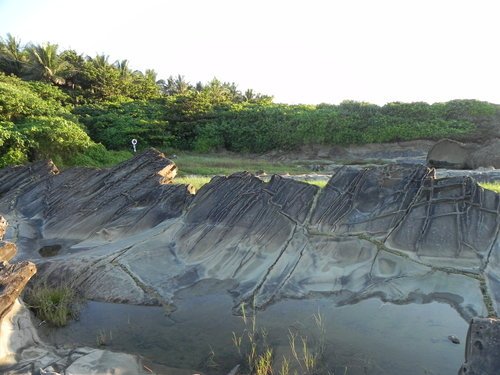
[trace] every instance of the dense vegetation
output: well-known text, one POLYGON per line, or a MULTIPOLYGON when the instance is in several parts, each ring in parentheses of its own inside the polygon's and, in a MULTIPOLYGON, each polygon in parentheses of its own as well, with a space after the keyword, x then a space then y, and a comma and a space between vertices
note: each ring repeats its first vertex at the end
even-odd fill
POLYGON ((140 148, 152 146, 162 149, 180 149, 204 152, 224 149, 239 152, 263 152, 276 149, 293 150, 305 144, 354 144, 448 137, 457 139, 488 137, 489 131, 498 121, 500 114, 499 106, 474 100, 457 100, 444 103, 390 103, 383 106, 349 101, 336 105, 290 105, 273 103, 272 97, 255 93, 251 90, 241 93, 235 84, 221 82, 215 78, 207 83, 190 84, 181 76, 158 79, 153 69, 142 72, 130 70, 127 60, 110 63, 107 56, 84 56, 72 50, 59 51, 57 44, 23 45, 9 34, 0 41, 0 166, 22 163, 50 157, 63 164, 106 165, 130 156, 130 139, 138 138, 140 148))

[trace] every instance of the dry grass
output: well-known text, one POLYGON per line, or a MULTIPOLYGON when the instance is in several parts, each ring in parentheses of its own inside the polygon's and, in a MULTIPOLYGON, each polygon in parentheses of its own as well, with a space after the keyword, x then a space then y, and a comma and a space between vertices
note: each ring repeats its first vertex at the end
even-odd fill
POLYGON ((255 305, 252 310, 252 314, 248 317, 244 303, 241 306, 242 319, 245 327, 241 334, 233 333, 232 341, 242 361, 243 368, 241 373, 247 375, 285 375, 298 374, 297 370, 303 375, 331 374, 330 373, 323 362, 325 349, 325 330, 323 318, 319 311, 313 317, 316 327, 319 331, 319 339, 310 341, 307 336, 300 334, 296 331, 289 330, 289 342, 290 356, 284 356, 280 362, 275 356, 273 349, 267 341, 267 331, 263 328, 258 329, 255 305))

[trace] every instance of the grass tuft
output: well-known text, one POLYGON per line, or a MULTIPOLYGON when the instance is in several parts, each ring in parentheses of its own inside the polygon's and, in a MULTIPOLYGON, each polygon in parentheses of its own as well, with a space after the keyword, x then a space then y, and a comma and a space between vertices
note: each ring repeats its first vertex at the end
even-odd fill
POLYGON ((57 327, 65 326, 76 314, 75 308, 77 296, 73 289, 66 285, 50 286, 45 283, 36 283, 26 290, 24 297, 25 301, 39 319, 57 327))
POLYGON ((491 190, 497 193, 500 193, 500 183, 498 180, 497 182, 489 183, 479 183, 479 185, 486 189, 491 190))
POLYGON ((191 176, 186 176, 176 177, 174 180, 174 184, 181 184, 192 185, 196 190, 197 191, 204 185, 211 181, 211 177, 203 176, 195 176, 189 175, 191 176))
POLYGON ((320 312, 313 315, 314 321, 319 331, 319 340, 309 340, 306 335, 302 335, 289 329, 289 347, 290 355, 282 357, 281 364, 275 357, 274 349, 269 344, 267 340, 267 331, 263 328, 258 328, 255 305, 254 304, 251 316, 248 316, 244 302, 241 306, 241 316, 244 326, 242 334, 232 333, 232 341, 241 359, 242 370, 241 374, 248 375, 288 375, 292 374, 313 375, 327 373, 331 373, 325 366, 324 359, 324 355, 326 347, 325 340, 326 333, 323 318, 320 312))
POLYGON ((307 183, 313 185, 317 186, 321 189, 325 187, 327 185, 328 181, 329 180, 299 180, 299 181, 307 183))

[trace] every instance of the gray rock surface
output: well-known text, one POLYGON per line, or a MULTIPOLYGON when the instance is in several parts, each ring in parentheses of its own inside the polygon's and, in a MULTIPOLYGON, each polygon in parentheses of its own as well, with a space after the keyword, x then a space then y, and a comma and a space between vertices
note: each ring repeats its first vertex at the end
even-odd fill
POLYGON ((318 293, 339 294, 341 303, 351 303, 374 296, 398 303, 439 300, 449 302, 466 318, 499 313, 500 299, 499 195, 481 188, 469 177, 459 177, 436 180, 432 171, 421 165, 402 164, 362 169, 345 167, 337 170, 325 189, 274 175, 267 184, 249 173, 238 173, 228 177, 216 177, 193 197, 185 185, 170 185, 163 171, 175 171, 173 163, 158 152, 149 151, 109 170, 70 169, 59 174, 50 162, 17 168, 14 175, 10 169, 0 171, 0 207, 16 226, 9 236, 18 240, 20 251, 19 258, 36 258, 42 277, 70 280, 91 299, 138 304, 160 304, 169 308, 176 292, 201 280, 211 278, 236 281, 236 286, 231 290, 236 306, 243 301, 255 301, 258 308, 284 297, 299 298, 318 293), (61 250, 56 255, 44 258, 32 249, 59 243, 61 250), (13 186, 9 181, 19 175, 24 177, 13 186))
POLYGON ((278 151, 270 152, 267 156, 274 159, 311 160, 318 160, 322 165, 324 161, 336 161, 340 164, 365 164, 368 162, 383 163, 392 163, 409 162, 417 164, 421 163, 425 164, 428 151, 433 146, 435 142, 428 140, 418 140, 414 141, 409 141, 386 143, 378 143, 358 145, 338 146, 306 145, 300 151, 291 155, 283 154, 278 151))
POLYGON ((485 182, 489 183, 496 182, 500 182, 500 169, 486 168, 480 168, 472 170, 458 170, 440 169, 436 169, 436 178, 441 179, 439 178, 462 177, 470 177, 480 183, 485 182))
POLYGON ((471 321, 467 336, 465 352, 465 362, 459 371, 459 375, 482 375, 497 374, 500 369, 500 320, 496 319, 484 319, 476 318, 471 321))

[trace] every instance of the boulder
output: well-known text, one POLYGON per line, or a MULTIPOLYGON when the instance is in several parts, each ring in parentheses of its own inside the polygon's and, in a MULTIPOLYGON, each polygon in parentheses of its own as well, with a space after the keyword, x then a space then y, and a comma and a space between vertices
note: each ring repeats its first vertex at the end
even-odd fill
POLYGON ((476 145, 469 145, 450 139, 442 139, 435 144, 429 151, 427 155, 427 163, 430 167, 452 169, 470 169, 471 167, 469 159, 471 153, 479 147, 476 145))
POLYGON ((500 168, 500 138, 494 138, 480 145, 478 144, 465 144, 454 140, 444 139, 437 142, 429 151, 427 157, 427 163, 430 167, 450 169, 466 169, 489 168, 500 168))

